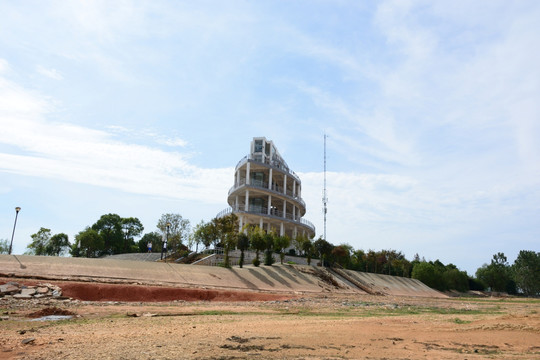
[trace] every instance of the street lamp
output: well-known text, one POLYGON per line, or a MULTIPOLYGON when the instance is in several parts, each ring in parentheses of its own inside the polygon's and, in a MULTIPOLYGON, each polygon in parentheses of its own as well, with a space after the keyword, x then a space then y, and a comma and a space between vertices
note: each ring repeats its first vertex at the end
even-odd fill
POLYGON ((16 215, 15 219, 14 224, 12 235, 11 241, 9 249, 9 255, 11 255, 12 251, 12 247, 14 235, 17 221, 18 214, 21 209, 20 207, 16 207, 15 209, 16 211, 16 215))
POLYGON ((166 238, 164 243, 162 247, 161 256, 161 260, 163 260, 163 252, 165 252, 165 255, 166 257, 167 247, 169 233, 169 229, 171 225, 169 222, 167 223, 166 224, 166 238))

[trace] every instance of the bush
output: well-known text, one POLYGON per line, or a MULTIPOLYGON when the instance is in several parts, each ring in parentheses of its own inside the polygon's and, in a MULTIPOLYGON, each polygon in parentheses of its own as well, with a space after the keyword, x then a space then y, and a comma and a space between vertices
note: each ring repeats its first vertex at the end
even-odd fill
POLYGON ((260 265, 260 260, 258 258, 254 258, 252 262, 252 263, 255 267, 259 267, 260 265))

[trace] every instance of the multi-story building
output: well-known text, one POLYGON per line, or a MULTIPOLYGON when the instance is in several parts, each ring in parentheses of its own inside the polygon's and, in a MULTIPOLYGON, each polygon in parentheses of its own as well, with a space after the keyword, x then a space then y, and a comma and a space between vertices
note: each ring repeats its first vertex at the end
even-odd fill
POLYGON ((293 239, 298 235, 304 235, 310 238, 315 237, 315 228, 312 223, 302 218, 306 211, 306 205, 301 196, 302 188, 300 179, 296 173, 290 169, 278 152, 273 142, 263 137, 255 137, 251 143, 251 150, 249 154, 239 161, 235 169, 234 184, 228 194, 228 202, 231 207, 221 212, 218 217, 233 213, 238 215, 240 230, 247 224, 257 225, 265 231, 274 231, 281 236, 286 235, 293 239))

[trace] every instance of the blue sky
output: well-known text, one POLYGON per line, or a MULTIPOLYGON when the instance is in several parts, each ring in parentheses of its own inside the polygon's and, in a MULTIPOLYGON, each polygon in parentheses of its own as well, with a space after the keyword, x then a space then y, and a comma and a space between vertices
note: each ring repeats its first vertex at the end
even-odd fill
POLYGON ((318 237, 322 233, 323 133, 328 133, 328 240, 334 244, 349 243, 356 249, 401 249, 410 260, 416 252, 428 259, 451 263, 471 273, 501 250, 512 263, 520 249, 540 251, 540 4, 536 1, 309 1, 205 1, 197 2, 165 1, 28 1, 0 2, 0 239, 10 239, 16 206, 21 206, 15 237, 14 253, 23 253, 31 235, 42 227, 73 236, 107 212, 141 219, 147 233, 154 230, 161 213, 176 212, 193 222, 208 221, 227 206, 226 199, 237 161, 247 154, 252 136, 264 136, 273 140, 290 167, 300 175, 308 210, 305 218, 316 224, 318 237))

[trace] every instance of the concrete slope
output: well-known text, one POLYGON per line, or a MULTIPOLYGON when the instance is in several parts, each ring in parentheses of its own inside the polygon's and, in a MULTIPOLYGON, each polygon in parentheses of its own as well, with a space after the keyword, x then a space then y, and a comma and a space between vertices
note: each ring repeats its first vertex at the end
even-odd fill
POLYGON ((299 293, 308 292, 313 293, 330 292, 363 294, 368 293, 384 295, 398 295, 436 297, 445 296, 416 280, 391 276, 340 270, 346 272, 346 277, 319 267, 300 265, 279 265, 255 267, 249 265, 241 269, 237 267, 230 269, 220 267, 198 266, 171 263, 118 260, 111 258, 96 259, 78 258, 13 255, 0 255, 0 276, 33 277, 55 280, 79 280, 90 281, 139 283, 151 285, 164 285, 191 288, 246 290, 285 293, 299 293), (364 288, 357 286, 358 283, 366 284, 364 288))
POLYGON ((344 286, 339 288, 324 281, 312 267, 308 267, 285 265, 263 266, 259 267, 247 266, 242 269, 238 268, 227 269, 220 267, 198 266, 170 263, 117 260, 109 258, 97 259, 16 255, 17 256, 0 255, 0 276, 38 277, 61 280, 91 280, 107 282, 111 281, 151 284, 158 284, 185 287, 214 288, 279 292, 313 292, 332 291, 355 292, 359 291, 344 286))
POLYGON ((365 291, 371 294, 402 296, 410 296, 429 297, 446 298, 448 296, 440 292, 429 287, 418 280, 409 278, 379 274, 360 272, 348 270, 340 270, 341 272, 345 272, 347 276, 362 285, 361 288, 365 291))

